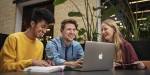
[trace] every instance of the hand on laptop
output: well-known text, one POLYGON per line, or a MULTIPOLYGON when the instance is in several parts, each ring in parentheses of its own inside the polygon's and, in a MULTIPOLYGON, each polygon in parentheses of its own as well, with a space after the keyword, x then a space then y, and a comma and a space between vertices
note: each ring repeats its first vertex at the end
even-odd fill
POLYGON ((76 61, 79 61, 83 63, 83 59, 85 58, 81 58, 76 61))
POLYGON ((82 67, 82 63, 84 62, 78 60, 76 61, 69 61, 64 63, 64 65, 68 66, 66 67, 75 68, 81 68, 82 67))

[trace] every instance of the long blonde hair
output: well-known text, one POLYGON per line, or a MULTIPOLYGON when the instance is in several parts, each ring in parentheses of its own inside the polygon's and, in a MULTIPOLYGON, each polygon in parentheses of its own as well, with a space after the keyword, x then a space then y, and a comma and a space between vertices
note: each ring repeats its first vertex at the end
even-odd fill
MULTIPOLYGON (((118 27, 115 21, 111 19, 107 19, 102 22, 103 23, 109 26, 114 29, 113 42, 115 43, 117 50, 120 50, 121 49, 120 46, 122 42, 121 38, 122 39, 121 35, 122 36, 118 27)), ((103 36, 102 37, 102 41, 106 41, 103 36)))
MULTIPOLYGON (((115 62, 122 63, 123 63, 124 55, 123 55, 121 46, 123 37, 122 38, 121 32, 120 32, 116 22, 114 20, 110 19, 107 19, 102 22, 103 23, 111 27, 112 29, 113 27, 114 32, 112 40, 116 47, 115 58, 115 62)), ((102 36, 102 41, 106 42, 106 39, 105 41, 104 36, 102 36)))

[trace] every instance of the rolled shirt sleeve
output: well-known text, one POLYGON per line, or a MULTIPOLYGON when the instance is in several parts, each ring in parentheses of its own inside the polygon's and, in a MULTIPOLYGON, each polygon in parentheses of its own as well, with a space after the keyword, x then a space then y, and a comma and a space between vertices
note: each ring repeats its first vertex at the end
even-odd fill
POLYGON ((48 55, 48 59, 53 59, 53 61, 54 61, 56 65, 60 65, 64 63, 65 61, 65 60, 60 58, 60 52, 59 54, 57 48, 58 48, 56 44, 51 41, 49 41, 46 46, 46 50, 45 48, 46 52, 47 57, 48 55))

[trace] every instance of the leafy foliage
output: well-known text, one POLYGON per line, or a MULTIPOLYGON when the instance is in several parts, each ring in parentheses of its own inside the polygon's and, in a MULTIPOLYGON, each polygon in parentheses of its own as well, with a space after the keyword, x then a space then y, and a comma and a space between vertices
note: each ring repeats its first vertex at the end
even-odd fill
POLYGON ((55 0, 54 3, 55 6, 63 3, 68 0, 55 0))
POLYGON ((69 0, 74 6, 78 11, 76 12, 77 11, 72 11, 68 13, 68 16, 73 17, 81 17, 82 19, 83 24, 84 22, 84 28, 82 28, 78 29, 78 36, 77 40, 80 41, 87 41, 85 40, 93 41, 97 41, 97 38, 99 34, 96 27, 96 23, 94 21, 95 18, 97 21, 98 16, 97 18, 94 13, 94 12, 99 9, 95 9, 95 11, 90 5, 89 1, 88 0, 84 0, 85 8, 85 13, 82 13, 80 8, 81 7, 77 5, 73 0, 69 0))

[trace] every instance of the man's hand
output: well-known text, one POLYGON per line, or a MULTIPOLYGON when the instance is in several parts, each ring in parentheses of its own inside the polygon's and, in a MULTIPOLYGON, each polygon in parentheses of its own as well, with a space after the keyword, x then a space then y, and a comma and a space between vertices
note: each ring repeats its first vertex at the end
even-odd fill
POLYGON ((49 63, 44 60, 32 60, 32 65, 35 66, 50 66, 50 64, 47 64, 49 63))
POLYGON ((46 62, 50 65, 55 65, 53 61, 51 60, 46 60, 46 62))
POLYGON ((81 68, 82 66, 83 61, 76 60, 78 61, 73 61, 65 62, 64 65, 68 66, 66 67, 77 68, 81 68))

